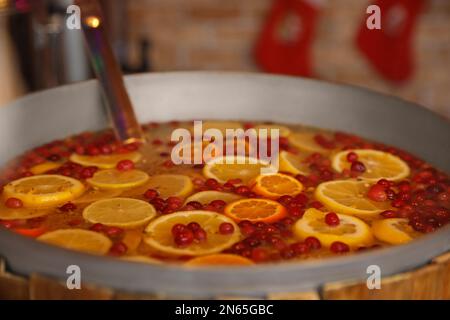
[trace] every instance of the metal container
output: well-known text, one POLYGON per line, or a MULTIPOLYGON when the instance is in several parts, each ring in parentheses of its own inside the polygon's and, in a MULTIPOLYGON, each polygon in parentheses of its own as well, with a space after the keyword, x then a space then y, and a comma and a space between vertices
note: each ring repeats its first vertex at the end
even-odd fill
MULTIPOLYGON (((199 119, 232 119, 267 120, 290 123, 298 123, 354 133, 407 150, 448 173, 450 172, 450 125, 448 121, 419 106, 391 97, 381 95, 355 87, 336 85, 317 81, 288 77, 238 73, 182 72, 178 73, 146 74, 128 77, 126 82, 140 122, 199 119)), ((82 281, 127 291, 207 298, 219 295, 240 295, 263 297, 268 293, 285 292, 298 292, 317 288, 327 282, 348 279, 366 279, 368 265, 379 265, 383 276, 399 273, 424 264, 433 257, 450 249, 450 225, 409 244, 347 256, 301 262, 260 265, 249 267, 190 270, 170 265, 151 265, 127 262, 107 257, 98 257, 57 248, 12 233, 6 230, 0 230, 0 255, 4 257, 10 270, 15 273, 25 275, 37 273, 65 280, 67 265, 79 265, 82 272, 82 281)), ((83 131, 101 129, 107 125, 100 101, 98 85, 94 80, 27 96, 0 110, 0 165, 23 151, 43 143, 83 131)))

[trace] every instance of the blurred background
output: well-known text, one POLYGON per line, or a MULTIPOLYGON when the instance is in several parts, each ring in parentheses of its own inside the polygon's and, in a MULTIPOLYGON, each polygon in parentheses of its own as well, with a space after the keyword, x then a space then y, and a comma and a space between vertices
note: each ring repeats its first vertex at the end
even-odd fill
MULTIPOLYGON (((101 0, 108 30, 116 54, 125 73, 186 70, 220 70, 281 73, 361 86, 416 102, 450 119, 450 0, 253 0, 101 0), (382 30, 369 32, 366 26, 367 8, 372 3, 379 4, 382 9, 382 30)), ((84 48, 81 31, 68 29, 66 25, 68 0, 0 0, 0 106, 29 92, 88 79, 93 76, 84 48)))

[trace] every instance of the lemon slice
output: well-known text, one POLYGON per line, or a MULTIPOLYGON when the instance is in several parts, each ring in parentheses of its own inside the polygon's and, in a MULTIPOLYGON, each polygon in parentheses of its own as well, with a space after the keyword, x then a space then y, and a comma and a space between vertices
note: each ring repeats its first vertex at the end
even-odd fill
POLYGON ((145 230, 146 234, 143 239, 148 245, 162 253, 170 255, 179 255, 196 256, 216 253, 228 248, 239 240, 241 235, 238 227, 232 220, 225 216, 214 212, 197 210, 199 211, 183 211, 161 216, 150 223, 145 230), (174 241, 172 233, 172 227, 176 224, 182 224, 186 225, 191 222, 197 222, 204 229, 207 234, 206 240, 201 242, 194 242, 190 245, 186 247, 178 247, 174 241), (220 224, 225 222, 234 225, 234 232, 230 234, 224 235, 218 232, 220 224))
POLYGON ((294 174, 298 174, 307 175, 310 173, 309 165, 306 163, 304 161, 306 157, 305 155, 297 155, 283 150, 280 153, 280 172, 286 172, 294 174))
POLYGON ((224 183, 231 179, 241 179, 243 183, 247 183, 261 174, 270 172, 273 173, 277 172, 276 168, 265 162, 255 158, 236 156, 227 156, 223 157, 218 157, 208 162, 203 169, 204 176, 215 179, 220 182, 224 183))
POLYGON ((75 163, 85 166, 95 166, 102 169, 111 169, 116 167, 117 163, 123 160, 130 160, 136 163, 141 160, 142 156, 139 152, 129 152, 131 153, 120 154, 100 155, 96 156, 80 155, 75 153, 71 155, 70 160, 75 163))
POLYGON ((103 189, 89 188, 82 196, 78 198, 73 201, 72 202, 76 204, 80 204, 91 203, 100 200, 109 198, 113 198, 118 196, 123 192, 119 189, 103 189))
POLYGON ((384 219, 373 222, 372 226, 372 230, 375 237, 381 241, 391 244, 396 245, 404 244, 409 242, 413 240, 418 233, 407 223, 409 223, 408 219, 398 218, 391 218, 389 219, 384 219))
POLYGON ((102 170, 95 173, 93 177, 87 180, 88 183, 95 187, 103 189, 123 189, 136 187, 145 184, 149 178, 148 174, 142 171, 138 170, 120 171, 113 169, 109 169, 107 170, 102 170))
POLYGON ((339 225, 335 226, 330 226, 325 223, 325 213, 316 209, 310 208, 305 213, 303 217, 294 224, 294 232, 296 236, 303 240, 310 236, 318 238, 323 246, 328 247, 335 241, 339 241, 345 243, 354 249, 363 246, 371 245, 374 241, 370 227, 363 221, 355 217, 341 214, 337 214, 340 221, 339 225))
POLYGON ((184 175, 170 174, 163 174, 161 175, 150 176, 147 182, 143 185, 139 187, 128 190, 123 193, 123 196, 132 196, 143 195, 147 190, 152 189, 157 190, 159 194, 162 198, 167 198, 171 196, 174 196, 183 198, 187 196, 192 192, 194 187, 190 177, 184 175))
POLYGON ((110 199, 104 199, 93 203, 84 209, 83 214, 84 219, 92 223, 100 223, 109 226, 113 226, 128 229, 135 228, 147 224, 156 214, 154 207, 150 204, 141 200, 126 198, 114 198, 110 199))
POLYGON ((336 180, 319 184, 315 191, 315 195, 316 199, 323 203, 330 210, 346 214, 357 215, 363 217, 372 217, 383 211, 391 208, 389 201, 383 202, 375 202, 366 197, 368 191, 370 187, 369 183, 361 181, 347 180, 336 180))
POLYGON ((291 130, 287 127, 282 125, 274 124, 261 124, 263 125, 258 125, 253 128, 257 130, 257 133, 259 129, 266 129, 267 131, 267 136, 270 136, 271 130, 272 129, 278 129, 279 131, 279 137, 286 137, 290 135, 291 134, 291 130))
POLYGON ((254 181, 254 185, 252 189, 255 193, 267 197, 265 198, 276 199, 284 195, 294 196, 300 193, 303 189, 303 185, 296 179, 290 176, 283 174, 276 173, 278 174, 262 175, 258 176, 254 181))
POLYGON ((371 181, 376 181, 383 178, 388 180, 397 181, 407 177, 410 173, 409 166, 402 160, 398 157, 386 152, 367 149, 362 149, 358 150, 353 150, 341 151, 334 156, 332 160, 332 168, 341 173, 345 169, 350 169, 351 164, 347 159, 348 152, 355 152, 358 156, 358 160, 364 164, 366 168, 365 172, 358 176, 360 178, 371 181))
POLYGON ((68 249, 99 255, 103 255, 107 253, 112 245, 112 243, 110 239, 104 235, 93 231, 78 229, 62 229, 46 233, 36 239, 46 243, 62 247, 68 249))
POLYGON ((21 200, 26 207, 47 207, 59 205, 73 200, 81 195, 85 190, 84 185, 78 180, 68 177, 60 175, 38 175, 36 176, 26 177, 8 183, 4 188, 3 195, 5 199, 13 197, 21 200))
POLYGON ((189 197, 185 200, 185 204, 189 203, 187 202, 195 201, 205 205, 210 203, 215 200, 221 200, 227 203, 233 202, 242 199, 242 197, 236 194, 209 190, 211 191, 202 191, 194 194, 189 197))
POLYGON ((24 208, 26 207, 14 209, 16 208, 7 208, 0 200, 0 220, 17 220, 22 219, 24 220, 38 217, 45 216, 53 212, 53 209, 47 208, 24 208))
POLYGON ((314 138, 317 134, 313 132, 297 132, 291 134, 288 138, 289 142, 295 147, 303 151, 310 153, 315 153, 315 152, 323 154, 329 154, 332 150, 324 148, 316 142, 314 138))
POLYGON ((43 174, 51 170, 53 170, 59 168, 61 165, 61 163, 55 162, 43 162, 43 163, 36 165, 31 168, 30 167, 30 172, 34 174, 35 175, 43 174))

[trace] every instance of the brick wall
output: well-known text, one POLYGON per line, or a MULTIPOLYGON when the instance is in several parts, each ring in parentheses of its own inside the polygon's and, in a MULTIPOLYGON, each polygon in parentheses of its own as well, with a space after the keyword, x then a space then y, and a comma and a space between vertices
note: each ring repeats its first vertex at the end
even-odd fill
MULTIPOLYGON (((141 37, 149 37, 152 42, 151 60, 155 71, 184 70, 232 70, 259 71, 251 56, 251 52, 262 23, 272 0, 129 0, 128 12, 130 44, 135 44, 141 37)), ((368 4, 367 0, 331 0, 325 2, 318 28, 317 39, 313 47, 314 67, 317 77, 331 81, 355 84, 398 96, 419 103, 450 118, 450 0, 430 0, 425 13, 421 17, 415 38, 416 71, 413 78, 406 85, 398 86, 386 82, 375 73, 356 49, 354 42, 356 32, 368 4)), ((131 46, 131 56, 136 59, 138 49, 131 46)))

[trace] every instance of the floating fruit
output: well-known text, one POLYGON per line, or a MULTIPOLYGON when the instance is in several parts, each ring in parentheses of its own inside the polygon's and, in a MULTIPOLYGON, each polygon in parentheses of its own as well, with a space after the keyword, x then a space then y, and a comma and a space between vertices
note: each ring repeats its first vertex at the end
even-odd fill
POLYGON ((242 199, 242 197, 233 193, 222 192, 218 191, 208 190, 210 191, 204 191, 198 192, 188 197, 185 201, 186 204, 195 201, 200 203, 204 205, 208 204, 215 200, 221 200, 227 203, 228 203, 242 199))
POLYGON ((295 132, 290 135, 288 139, 291 144, 295 147, 305 152, 312 153, 316 153, 327 154, 331 152, 331 150, 324 147, 317 143, 315 138, 317 134, 313 132, 295 132))
POLYGON ((100 155, 94 156, 84 155, 80 155, 75 153, 71 155, 70 160, 75 163, 88 167, 93 166, 103 169, 110 169, 115 168, 117 164, 121 161, 126 160, 130 160, 135 163, 139 162, 143 156, 138 152, 129 152, 131 153, 118 154, 100 155))
POLYGON ((288 175, 277 173, 276 174, 260 175, 254 180, 252 189, 256 194, 272 199, 276 199, 282 196, 286 195, 290 196, 294 196, 300 193, 303 189, 303 185, 296 179, 288 175))
POLYGON ((149 178, 148 174, 142 171, 138 170, 123 171, 119 171, 115 169, 109 169, 107 170, 102 170, 95 173, 93 177, 87 180, 88 183, 95 187, 103 189, 124 189, 131 188, 143 185, 147 182, 149 178))
POLYGON ((184 264, 185 266, 194 267, 222 266, 240 266, 253 265, 254 263, 253 261, 247 258, 238 255, 230 254, 211 254, 213 255, 208 255, 194 258, 190 260, 184 264))
POLYGON ((294 174, 298 174, 307 175, 310 173, 309 165, 305 161, 305 155, 297 155, 283 150, 280 153, 279 163, 281 172, 286 172, 294 174))
POLYGON ((384 242, 391 244, 398 245, 407 243, 413 240, 415 234, 418 234, 414 230, 408 223, 409 223, 408 219, 398 218, 392 218, 388 219, 384 219, 373 222, 372 227, 372 231, 376 238, 384 242))
POLYGON ((287 209, 279 203, 275 201, 267 199, 244 199, 228 204, 225 208, 225 214, 232 218, 234 220, 238 222, 242 220, 248 220, 252 222, 265 222, 269 223, 277 221, 281 219, 287 215, 287 209))

